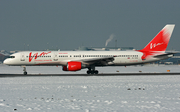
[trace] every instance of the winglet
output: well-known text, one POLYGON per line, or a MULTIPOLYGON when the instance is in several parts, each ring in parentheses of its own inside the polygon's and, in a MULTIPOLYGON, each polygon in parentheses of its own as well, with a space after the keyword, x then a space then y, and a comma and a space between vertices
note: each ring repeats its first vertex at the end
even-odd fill
POLYGON ((175 24, 167 24, 153 39, 144 47, 145 48, 139 51, 165 51, 167 47, 171 36, 174 28, 175 26, 175 24))

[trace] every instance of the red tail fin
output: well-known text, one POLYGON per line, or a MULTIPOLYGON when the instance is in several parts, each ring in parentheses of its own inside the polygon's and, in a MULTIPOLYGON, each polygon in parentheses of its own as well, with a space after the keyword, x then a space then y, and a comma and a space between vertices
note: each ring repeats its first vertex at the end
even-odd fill
POLYGON ((172 33, 175 26, 174 24, 170 24, 166 25, 153 39, 144 47, 145 48, 139 51, 165 51, 167 47, 172 33))

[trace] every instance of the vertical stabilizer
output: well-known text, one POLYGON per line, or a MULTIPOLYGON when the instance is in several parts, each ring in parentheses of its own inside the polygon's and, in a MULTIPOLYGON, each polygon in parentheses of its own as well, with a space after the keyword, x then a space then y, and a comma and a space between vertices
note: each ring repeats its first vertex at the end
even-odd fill
POLYGON ((174 24, 167 24, 153 39, 144 47, 145 48, 139 51, 165 51, 167 47, 172 33, 175 26, 174 24))

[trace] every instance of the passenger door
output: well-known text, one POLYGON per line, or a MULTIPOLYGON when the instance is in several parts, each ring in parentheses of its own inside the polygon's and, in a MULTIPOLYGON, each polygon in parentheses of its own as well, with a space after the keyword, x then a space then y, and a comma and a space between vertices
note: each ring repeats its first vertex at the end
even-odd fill
POLYGON ((22 55, 20 57, 20 61, 25 61, 25 57, 24 53, 19 54, 22 55))
POLYGON ((54 53, 54 61, 58 61, 58 53, 54 53))

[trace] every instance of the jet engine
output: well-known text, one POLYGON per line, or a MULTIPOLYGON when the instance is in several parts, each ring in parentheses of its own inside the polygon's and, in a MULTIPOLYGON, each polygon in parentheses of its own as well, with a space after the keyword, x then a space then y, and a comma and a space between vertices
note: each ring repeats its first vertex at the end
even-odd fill
POLYGON ((82 69, 82 63, 80 62, 74 61, 70 61, 72 62, 68 62, 66 66, 63 66, 62 70, 65 71, 77 71, 82 69))

